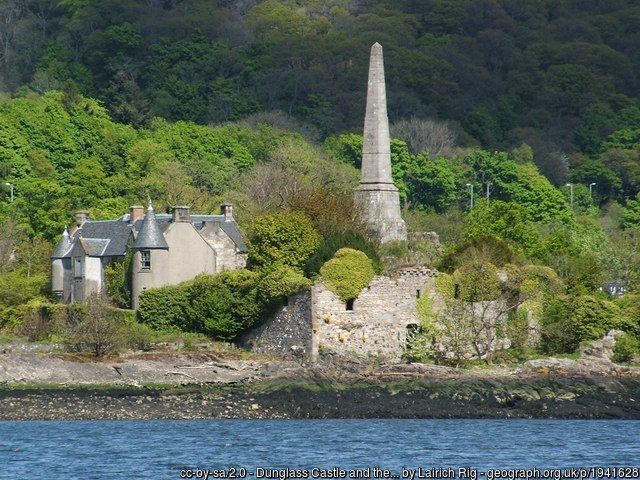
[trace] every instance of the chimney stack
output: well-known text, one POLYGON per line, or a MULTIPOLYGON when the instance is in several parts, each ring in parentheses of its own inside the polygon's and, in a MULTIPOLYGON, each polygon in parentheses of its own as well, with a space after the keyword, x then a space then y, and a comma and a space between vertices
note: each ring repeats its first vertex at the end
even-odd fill
POLYGON ((83 223, 87 221, 89 218, 89 212, 87 211, 77 211, 75 213, 76 227, 81 227, 83 223))
POLYGON ((228 222, 233 221, 234 221, 233 214, 233 208, 232 204, 227 203, 223 203, 222 205, 221 203, 221 215, 225 216, 224 217, 224 220, 228 222))
POLYGON ((140 205, 134 205, 130 207, 130 211, 129 222, 130 224, 134 224, 136 221, 144 216, 144 207, 140 205))
POLYGON ((191 223, 190 210, 190 206, 173 206, 173 216, 172 221, 175 223, 191 223))

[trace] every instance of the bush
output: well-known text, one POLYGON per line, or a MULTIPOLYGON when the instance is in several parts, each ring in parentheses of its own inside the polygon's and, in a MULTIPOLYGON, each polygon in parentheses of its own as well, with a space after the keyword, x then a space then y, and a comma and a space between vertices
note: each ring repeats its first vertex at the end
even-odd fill
POLYGON ((254 221, 249 244, 249 259, 252 264, 259 266, 265 266, 277 263, 298 268, 302 268, 316 250, 319 245, 321 238, 314 228, 310 220, 304 213, 296 211, 285 211, 283 212, 272 212, 257 217, 254 221))
POLYGON ((280 305, 281 301, 287 297, 293 295, 306 288, 310 287, 312 282, 305 277, 300 271, 284 265, 277 264, 264 272, 262 278, 259 283, 259 298, 263 305, 273 308, 280 305))
POLYGON ((109 307, 108 301, 96 295, 88 298, 84 311, 84 315, 77 317, 68 316, 69 321, 65 324, 68 344, 72 349, 79 351, 88 351, 95 357, 99 357, 116 352, 121 345, 121 315, 109 307))
POLYGON ((114 261, 105 267, 104 274, 108 297, 117 307, 124 308, 129 308, 131 305, 131 288, 130 281, 131 275, 132 255, 127 255, 123 261, 114 261))
POLYGON ((190 302, 189 313, 196 328, 189 331, 202 332, 214 338, 222 340, 233 340, 242 332, 258 323, 263 312, 261 303, 258 297, 258 282, 260 277, 259 273, 246 270, 232 270, 223 272, 217 275, 197 277, 188 289, 190 302))
POLYGON ((458 286, 459 298, 466 302, 473 302, 493 300, 497 298, 501 292, 501 286, 496 267, 490 263, 471 263, 473 264, 464 265, 455 271, 453 275, 453 283, 458 286))
POLYGON ((156 330, 164 331, 179 330, 187 331, 192 330, 194 326, 191 321, 189 294, 190 281, 181 284, 162 287, 141 292, 139 299, 139 307, 137 311, 137 317, 140 322, 145 324, 156 330))
POLYGON ((342 248, 336 252, 334 258, 325 263, 322 267, 320 271, 324 285, 344 301, 348 301, 357 297, 363 288, 369 284, 375 275, 375 271, 372 260, 363 252, 348 248, 342 248))
POLYGON ((155 330, 203 333, 217 339, 227 341, 236 339, 238 335, 257 324, 282 303, 283 299, 298 292, 312 283, 297 270, 281 264, 276 264, 262 271, 238 270, 225 271, 216 275, 201 275, 192 281, 177 285, 148 290, 141 294, 139 308, 137 314, 139 321, 155 330))
POLYGON ((543 306, 541 329, 542 348, 548 353, 573 353, 581 342, 587 340, 594 340, 600 338, 613 328, 625 328, 625 321, 618 306, 613 302, 592 296, 582 296, 576 297, 563 296, 549 298, 543 306))
POLYGON ((352 232, 336 233, 322 239, 316 251, 306 264, 304 270, 307 275, 312 276, 319 273, 322 266, 335 255, 336 252, 342 248, 349 248, 364 252, 374 263, 374 268, 378 274, 383 269, 377 251, 377 245, 364 237, 361 233, 353 231, 352 232))
POLYGON ((637 355, 640 350, 640 343, 636 337, 627 333, 617 335, 613 351, 613 358, 614 362, 619 363, 630 362, 637 355))
POLYGON ((517 262, 519 258, 514 249, 509 241, 493 236, 478 236, 463 241, 452 248, 447 249, 438 264, 439 269, 446 272, 451 273, 464 264, 478 262, 489 262, 499 267, 517 262))

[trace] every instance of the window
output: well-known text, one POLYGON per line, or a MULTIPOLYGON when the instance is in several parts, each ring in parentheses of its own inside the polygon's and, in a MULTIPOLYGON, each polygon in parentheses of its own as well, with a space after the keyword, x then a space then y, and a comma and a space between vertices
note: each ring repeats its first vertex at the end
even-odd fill
POLYGON ((421 293, 420 289, 417 289, 416 292, 416 298, 419 299, 421 295, 421 293))
POLYGON ((82 257, 74 257, 74 276, 77 277, 82 277, 83 275, 83 270, 82 257))
POLYGON ((141 268, 143 269, 150 270, 151 266, 151 262, 150 251, 146 250, 145 251, 141 251, 141 268))
POLYGON ((354 309, 354 300, 356 299, 348 299, 346 303, 346 310, 349 311, 353 311, 354 309))

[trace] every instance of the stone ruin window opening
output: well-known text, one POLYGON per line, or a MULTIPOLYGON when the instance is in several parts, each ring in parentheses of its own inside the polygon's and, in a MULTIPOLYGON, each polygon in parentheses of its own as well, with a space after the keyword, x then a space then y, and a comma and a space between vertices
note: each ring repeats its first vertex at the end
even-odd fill
POLYGON ((285 306, 285 307, 289 306, 289 297, 287 296, 285 296, 283 300, 283 306, 285 306))
POLYGON ((353 311, 354 309, 354 303, 355 299, 350 299, 346 301, 346 311, 353 311))
POLYGON ((420 289, 417 289, 416 292, 416 298, 419 299, 420 299, 421 295, 421 293, 420 289))
POLYGON ((413 324, 408 324, 406 327, 406 348, 409 348, 412 341, 419 332, 419 324, 415 324, 411 323, 413 324))
POLYGON ((454 283, 454 299, 459 299, 460 297, 460 286, 457 282, 455 285, 454 283))

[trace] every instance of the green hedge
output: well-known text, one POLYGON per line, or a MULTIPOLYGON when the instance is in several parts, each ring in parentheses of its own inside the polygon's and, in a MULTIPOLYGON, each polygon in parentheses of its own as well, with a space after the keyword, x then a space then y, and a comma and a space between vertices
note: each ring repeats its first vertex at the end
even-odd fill
POLYGON ((261 271, 239 270, 226 271, 216 275, 201 275, 192 281, 177 285, 148 290, 141 294, 138 312, 138 320, 157 330, 178 330, 186 332, 204 333, 213 338, 226 341, 233 340, 240 334, 258 324, 280 305, 284 298, 310 286, 310 282, 298 270, 279 264, 261 271))
POLYGON ((142 292, 139 297, 139 307, 137 311, 137 316, 139 321, 148 325, 157 330, 179 330, 188 331, 194 329, 191 323, 189 290, 190 282, 181 284, 153 289, 142 292))

